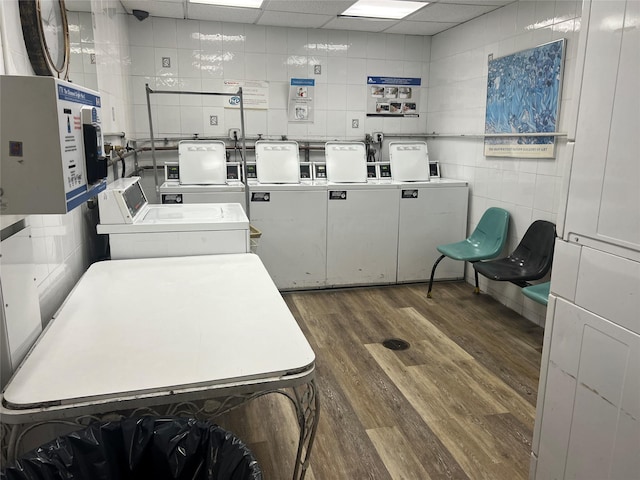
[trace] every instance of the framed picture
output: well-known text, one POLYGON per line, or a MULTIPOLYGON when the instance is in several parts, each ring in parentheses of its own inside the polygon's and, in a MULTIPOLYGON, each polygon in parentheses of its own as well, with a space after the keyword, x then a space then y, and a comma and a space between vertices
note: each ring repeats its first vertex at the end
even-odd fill
POLYGON ((556 133, 559 114, 565 46, 565 38, 506 56, 490 60, 488 66, 487 95, 485 123, 484 155, 489 156, 531 158, 555 158, 555 136, 538 134, 556 133), (539 135, 525 136, 529 133, 539 135), (507 136, 511 133, 519 136, 507 136))

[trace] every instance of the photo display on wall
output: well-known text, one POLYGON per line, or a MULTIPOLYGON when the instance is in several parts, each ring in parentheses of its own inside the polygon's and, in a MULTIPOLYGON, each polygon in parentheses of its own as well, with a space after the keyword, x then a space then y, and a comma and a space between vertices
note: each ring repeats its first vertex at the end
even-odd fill
POLYGON ((381 116, 386 117, 418 117, 421 79, 417 78, 389 77, 369 76, 367 79, 367 117, 381 116))
POLYGON ((495 137, 485 137, 484 148, 485 156, 515 157, 524 158, 555 158, 555 136, 539 134, 557 133, 560 103, 565 45, 565 38, 489 61, 488 68, 487 93, 485 124, 485 135, 502 134, 495 137), (504 136, 510 133, 520 134, 516 137, 504 136), (538 134, 537 136, 520 136, 527 133, 538 134))

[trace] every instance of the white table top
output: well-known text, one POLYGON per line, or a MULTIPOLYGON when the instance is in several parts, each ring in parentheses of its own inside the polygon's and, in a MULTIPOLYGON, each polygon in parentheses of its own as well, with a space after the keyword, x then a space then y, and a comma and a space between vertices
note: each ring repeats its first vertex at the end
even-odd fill
POLYGON ((315 355, 295 320, 258 257, 252 254, 237 254, 190 257, 107 261, 93 264, 78 283, 4 391, 5 408, 21 408, 99 400, 140 393, 162 392, 185 387, 212 386, 255 381, 313 369, 315 355))

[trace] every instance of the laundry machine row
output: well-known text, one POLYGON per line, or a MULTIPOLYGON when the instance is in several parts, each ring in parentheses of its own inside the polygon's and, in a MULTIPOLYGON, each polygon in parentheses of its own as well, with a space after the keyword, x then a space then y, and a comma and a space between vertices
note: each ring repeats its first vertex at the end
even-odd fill
MULTIPOLYGON (((434 178, 434 163, 429 163, 425 142, 406 142, 390 143, 390 162, 366 162, 366 145, 360 142, 328 142, 325 147, 325 162, 300 163, 297 143, 290 141, 257 141, 256 160, 246 165, 252 226, 262 232, 257 252, 279 289, 286 290, 423 281, 429 278, 430 267, 438 256, 437 245, 463 239, 466 233, 468 188, 466 182, 434 178)), ((190 184, 183 180, 183 165, 189 160, 188 169, 211 155, 191 150, 179 158, 179 165, 167 164, 161 191, 164 203, 245 203, 245 186, 240 181, 240 168, 221 155, 214 169, 215 179, 206 169, 192 176, 193 181, 213 180, 212 185, 190 184)), ((463 278, 464 263, 444 260, 438 272, 438 279, 463 278)), ((206 148, 201 140, 186 144, 186 148, 206 148)))
MULTIPOLYGON (((466 182, 443 179, 430 180, 429 164, 426 153, 426 144, 418 142, 418 149, 408 149, 406 142, 399 145, 400 153, 393 155, 390 162, 372 166, 366 162, 365 144, 357 142, 328 142, 325 147, 325 163, 312 164, 313 178, 302 178, 301 171, 295 160, 297 153, 295 142, 288 142, 288 150, 265 150, 283 142, 264 142, 256 143, 255 178, 249 179, 251 223, 262 232, 258 253, 277 285, 282 290, 423 281, 429 278, 430 267, 438 256, 437 245, 458 240, 466 235, 468 187, 466 182), (410 161, 410 156, 419 156, 418 164, 426 170, 417 174, 410 161), (386 174, 394 163, 398 174, 394 180, 386 174), (401 175, 403 164, 409 164, 408 170, 401 175), (282 155, 290 155, 291 159, 283 161, 282 155)), ((464 278, 463 263, 450 261, 438 273, 438 279, 464 278)))

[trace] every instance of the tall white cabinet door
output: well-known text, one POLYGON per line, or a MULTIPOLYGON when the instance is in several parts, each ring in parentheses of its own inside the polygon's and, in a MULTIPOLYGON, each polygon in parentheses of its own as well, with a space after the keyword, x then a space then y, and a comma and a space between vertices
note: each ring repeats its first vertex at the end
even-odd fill
POLYGON ((553 479, 634 479, 640 474, 640 335, 561 299, 557 299, 552 324, 546 328, 553 328, 546 379, 544 402, 537 407, 542 410, 538 457, 535 478, 540 480, 553 479))
POLYGON ((640 96, 637 89, 640 84, 640 30, 637 23, 640 16, 640 3, 636 0, 585 2, 584 18, 589 17, 588 25, 583 24, 581 35, 586 35, 586 49, 574 148, 565 227, 565 239, 576 239, 570 234, 580 234, 579 240, 585 244, 591 238, 640 252, 640 129, 640 96))
MULTIPOLYGON (((413 188, 404 185, 401 190, 399 217, 398 260, 397 281, 402 282, 428 280, 434 263, 440 256, 436 246, 461 241, 466 237, 468 193, 468 186, 437 188, 427 186, 422 188, 413 188)), ((464 262, 444 258, 436 270, 436 279, 456 279, 464 277, 464 262)))

